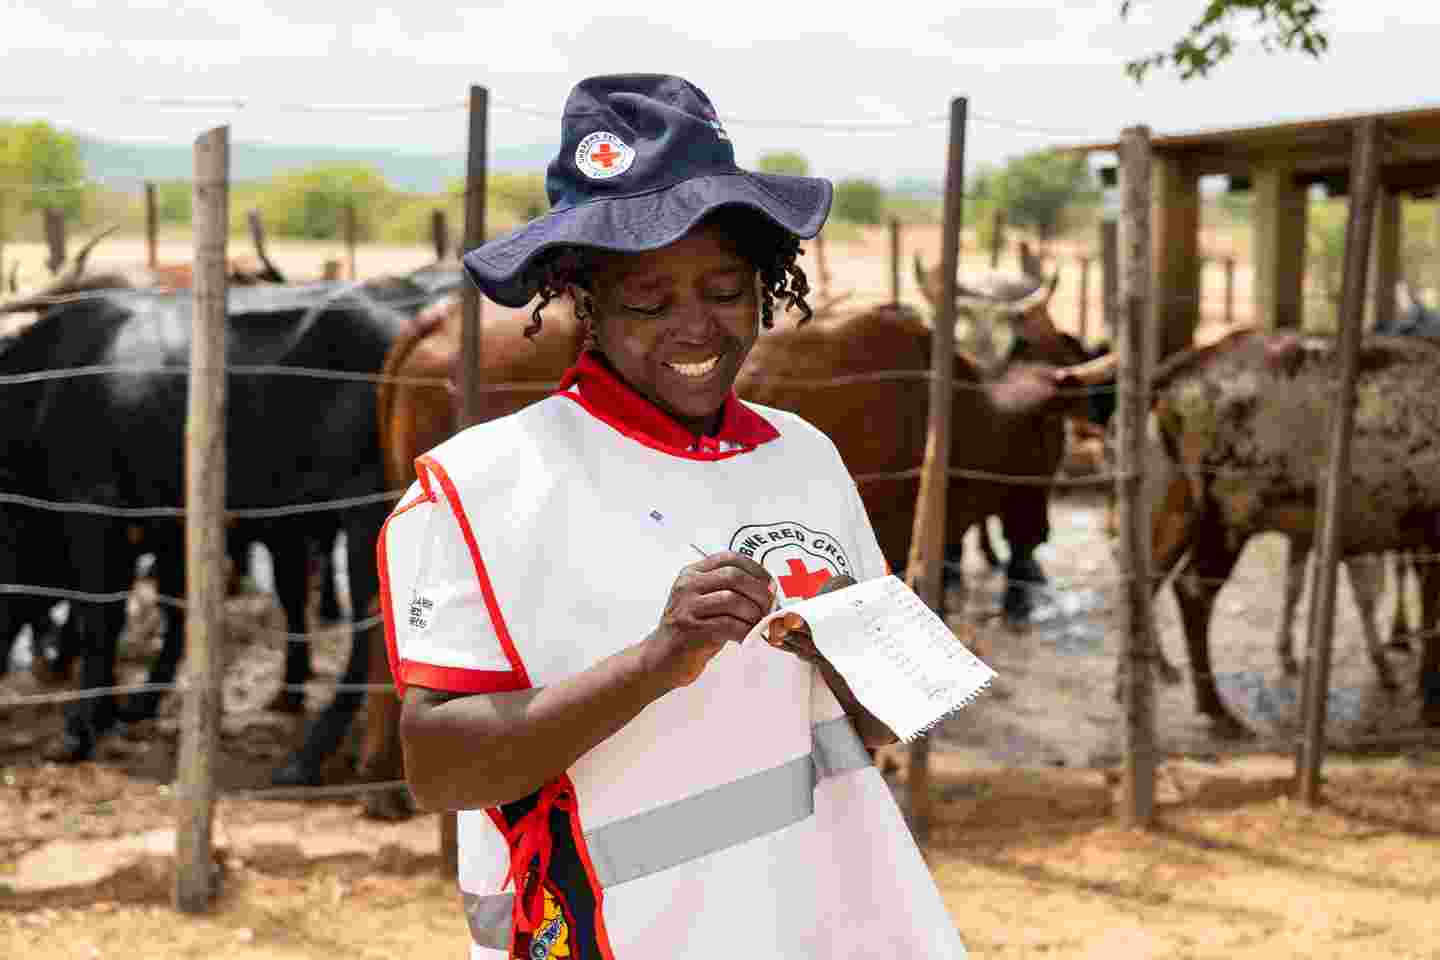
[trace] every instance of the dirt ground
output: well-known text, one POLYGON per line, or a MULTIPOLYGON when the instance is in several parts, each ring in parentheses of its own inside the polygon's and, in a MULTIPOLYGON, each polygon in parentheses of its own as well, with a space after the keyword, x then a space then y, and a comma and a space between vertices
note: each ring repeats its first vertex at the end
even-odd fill
MULTIPOLYGON (((1119 626, 1115 570, 1098 497, 1070 491, 1052 504, 1052 537, 1038 555, 1049 576, 1033 626, 1016 632, 996 618, 1003 584, 972 548, 967 558, 970 597, 962 616, 977 626, 976 651, 1001 674, 992 692, 942 726, 933 737, 936 825, 928 857, 972 957, 1230 958, 1343 957, 1440 958, 1440 753, 1432 747, 1334 758, 1327 763, 1326 808, 1307 813, 1287 800, 1298 695, 1295 681, 1279 673, 1274 648, 1285 546, 1280 538, 1256 538, 1219 600, 1212 640, 1221 694, 1259 735, 1240 758, 1195 718, 1188 683, 1157 689, 1160 744, 1169 756, 1160 780, 1161 826, 1149 835, 1117 827, 1112 781, 1119 755, 1119 713, 1111 694, 1119 626)), ((158 720, 108 740, 96 763, 61 769, 42 760, 60 725, 56 707, 0 707, 0 933, 0 957, 187 957, 462 956, 466 936, 453 883, 440 876, 438 857, 381 844, 361 854, 310 857, 294 844, 263 845, 240 857, 225 846, 242 829, 301 825, 317 835, 361 820, 353 798, 309 800, 224 799, 217 831, 224 882, 215 910, 198 918, 179 915, 169 905, 171 874, 163 849, 98 882, 26 893, 14 882, 25 859, 65 841, 102 844, 174 826, 175 703, 167 701, 158 720)), ((299 721, 262 711, 280 675, 279 611, 259 590, 231 600, 220 787, 225 791, 258 789, 302 734, 299 721)), ((1415 722, 1413 658, 1392 654, 1402 688, 1388 695, 1374 683, 1349 590, 1338 592, 1331 736, 1349 738, 1405 730, 1415 722)), ((885 236, 874 232, 860 244, 827 249, 827 266, 859 297, 889 299, 885 236)), ((137 601, 123 648, 122 682, 138 680, 157 638, 148 605, 137 601)), ((335 632, 316 642, 318 680, 307 706, 318 709, 343 659, 345 639, 335 632)), ((361 272, 407 269, 425 261, 423 250, 361 250, 361 272)), ((1173 662, 1186 666, 1174 605, 1167 594, 1155 608, 1160 640, 1173 662)), ((336 252, 275 243, 274 257, 297 274, 336 252)), ((0 699, 39 692, 26 671, 0 678, 0 699)), ((1076 329, 1073 291, 1063 278, 1055 310, 1060 326, 1076 329)), ((938 258, 938 232, 914 230, 906 240, 932 263, 938 258)), ((355 772, 344 753, 327 770, 327 783, 348 784, 355 772)), ((95 255, 138 258, 138 251, 106 243, 95 255)), ((1098 277, 1092 272, 1090 323, 1098 323, 1098 277)), ((1387 585, 1381 630, 1387 630, 1394 583, 1387 585)), ((901 272, 906 298, 915 298, 908 267, 901 272)), ((1304 650, 1305 603, 1294 634, 1304 650)), ((904 766, 893 782, 904 797, 904 766)))

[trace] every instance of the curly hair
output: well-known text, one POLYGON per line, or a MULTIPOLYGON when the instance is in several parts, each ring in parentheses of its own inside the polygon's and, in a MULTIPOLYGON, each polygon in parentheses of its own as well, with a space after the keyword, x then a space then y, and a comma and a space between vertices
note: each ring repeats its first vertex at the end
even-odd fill
MULTIPOLYGON (((760 280, 760 320, 765 329, 773 328, 774 303, 781 300, 786 311, 796 306, 801 313, 796 325, 806 323, 814 315, 805 297, 811 292, 807 277, 796 261, 803 253, 797 237, 751 208, 728 204, 713 211, 696 226, 716 225, 729 240, 736 252, 757 270, 760 280)), ((527 338, 533 338, 542 328, 542 311, 553 300, 561 296, 571 284, 586 290, 594 263, 592 249, 578 246, 560 246, 543 253, 534 266, 541 276, 537 292, 540 299, 524 332, 527 338)), ((575 305, 576 318, 583 321, 589 319, 587 306, 577 301, 575 305)))

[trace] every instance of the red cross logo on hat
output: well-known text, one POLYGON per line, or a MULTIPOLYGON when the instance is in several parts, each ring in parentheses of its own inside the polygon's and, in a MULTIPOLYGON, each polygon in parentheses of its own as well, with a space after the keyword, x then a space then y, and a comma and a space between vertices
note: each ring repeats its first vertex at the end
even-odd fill
POLYGON ((601 142, 598 147, 589 155, 592 162, 598 163, 605 168, 609 169, 612 163, 621 158, 620 154, 614 151, 609 142, 601 142))

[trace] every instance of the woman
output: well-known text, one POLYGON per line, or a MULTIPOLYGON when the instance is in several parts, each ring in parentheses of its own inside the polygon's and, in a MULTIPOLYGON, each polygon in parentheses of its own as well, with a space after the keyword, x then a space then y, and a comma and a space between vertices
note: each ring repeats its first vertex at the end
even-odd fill
POLYGON ((731 386, 777 300, 809 317, 797 239, 815 236, 829 211, 831 186, 823 180, 750 174, 737 168, 730 142, 703 92, 674 76, 630 75, 589 78, 571 91, 562 122, 562 149, 547 171, 551 213, 464 256, 465 271, 489 298, 515 308, 541 296, 530 332, 541 333, 543 306, 564 295, 589 327, 589 347, 552 396, 515 414, 465 430, 417 461, 418 482, 388 520, 379 549, 389 656, 403 703, 402 733, 408 781, 422 808, 459 811, 460 882, 477 957, 964 957, 943 903, 864 747, 893 742, 895 735, 859 703, 793 614, 759 643, 741 641, 773 607, 887 572, 857 492, 830 440, 791 413, 740 403, 731 386))

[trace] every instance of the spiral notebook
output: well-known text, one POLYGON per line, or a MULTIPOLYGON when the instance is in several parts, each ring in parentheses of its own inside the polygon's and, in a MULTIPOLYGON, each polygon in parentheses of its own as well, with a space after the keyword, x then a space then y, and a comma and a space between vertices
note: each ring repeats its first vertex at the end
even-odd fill
POLYGON ((791 604, 765 617, 747 636, 745 642, 759 641, 770 620, 785 613, 801 614, 809 626, 816 646, 847 682, 860 703, 905 741, 912 740, 952 713, 970 704, 998 674, 971 652, 949 628, 906 584, 891 574, 791 604))

